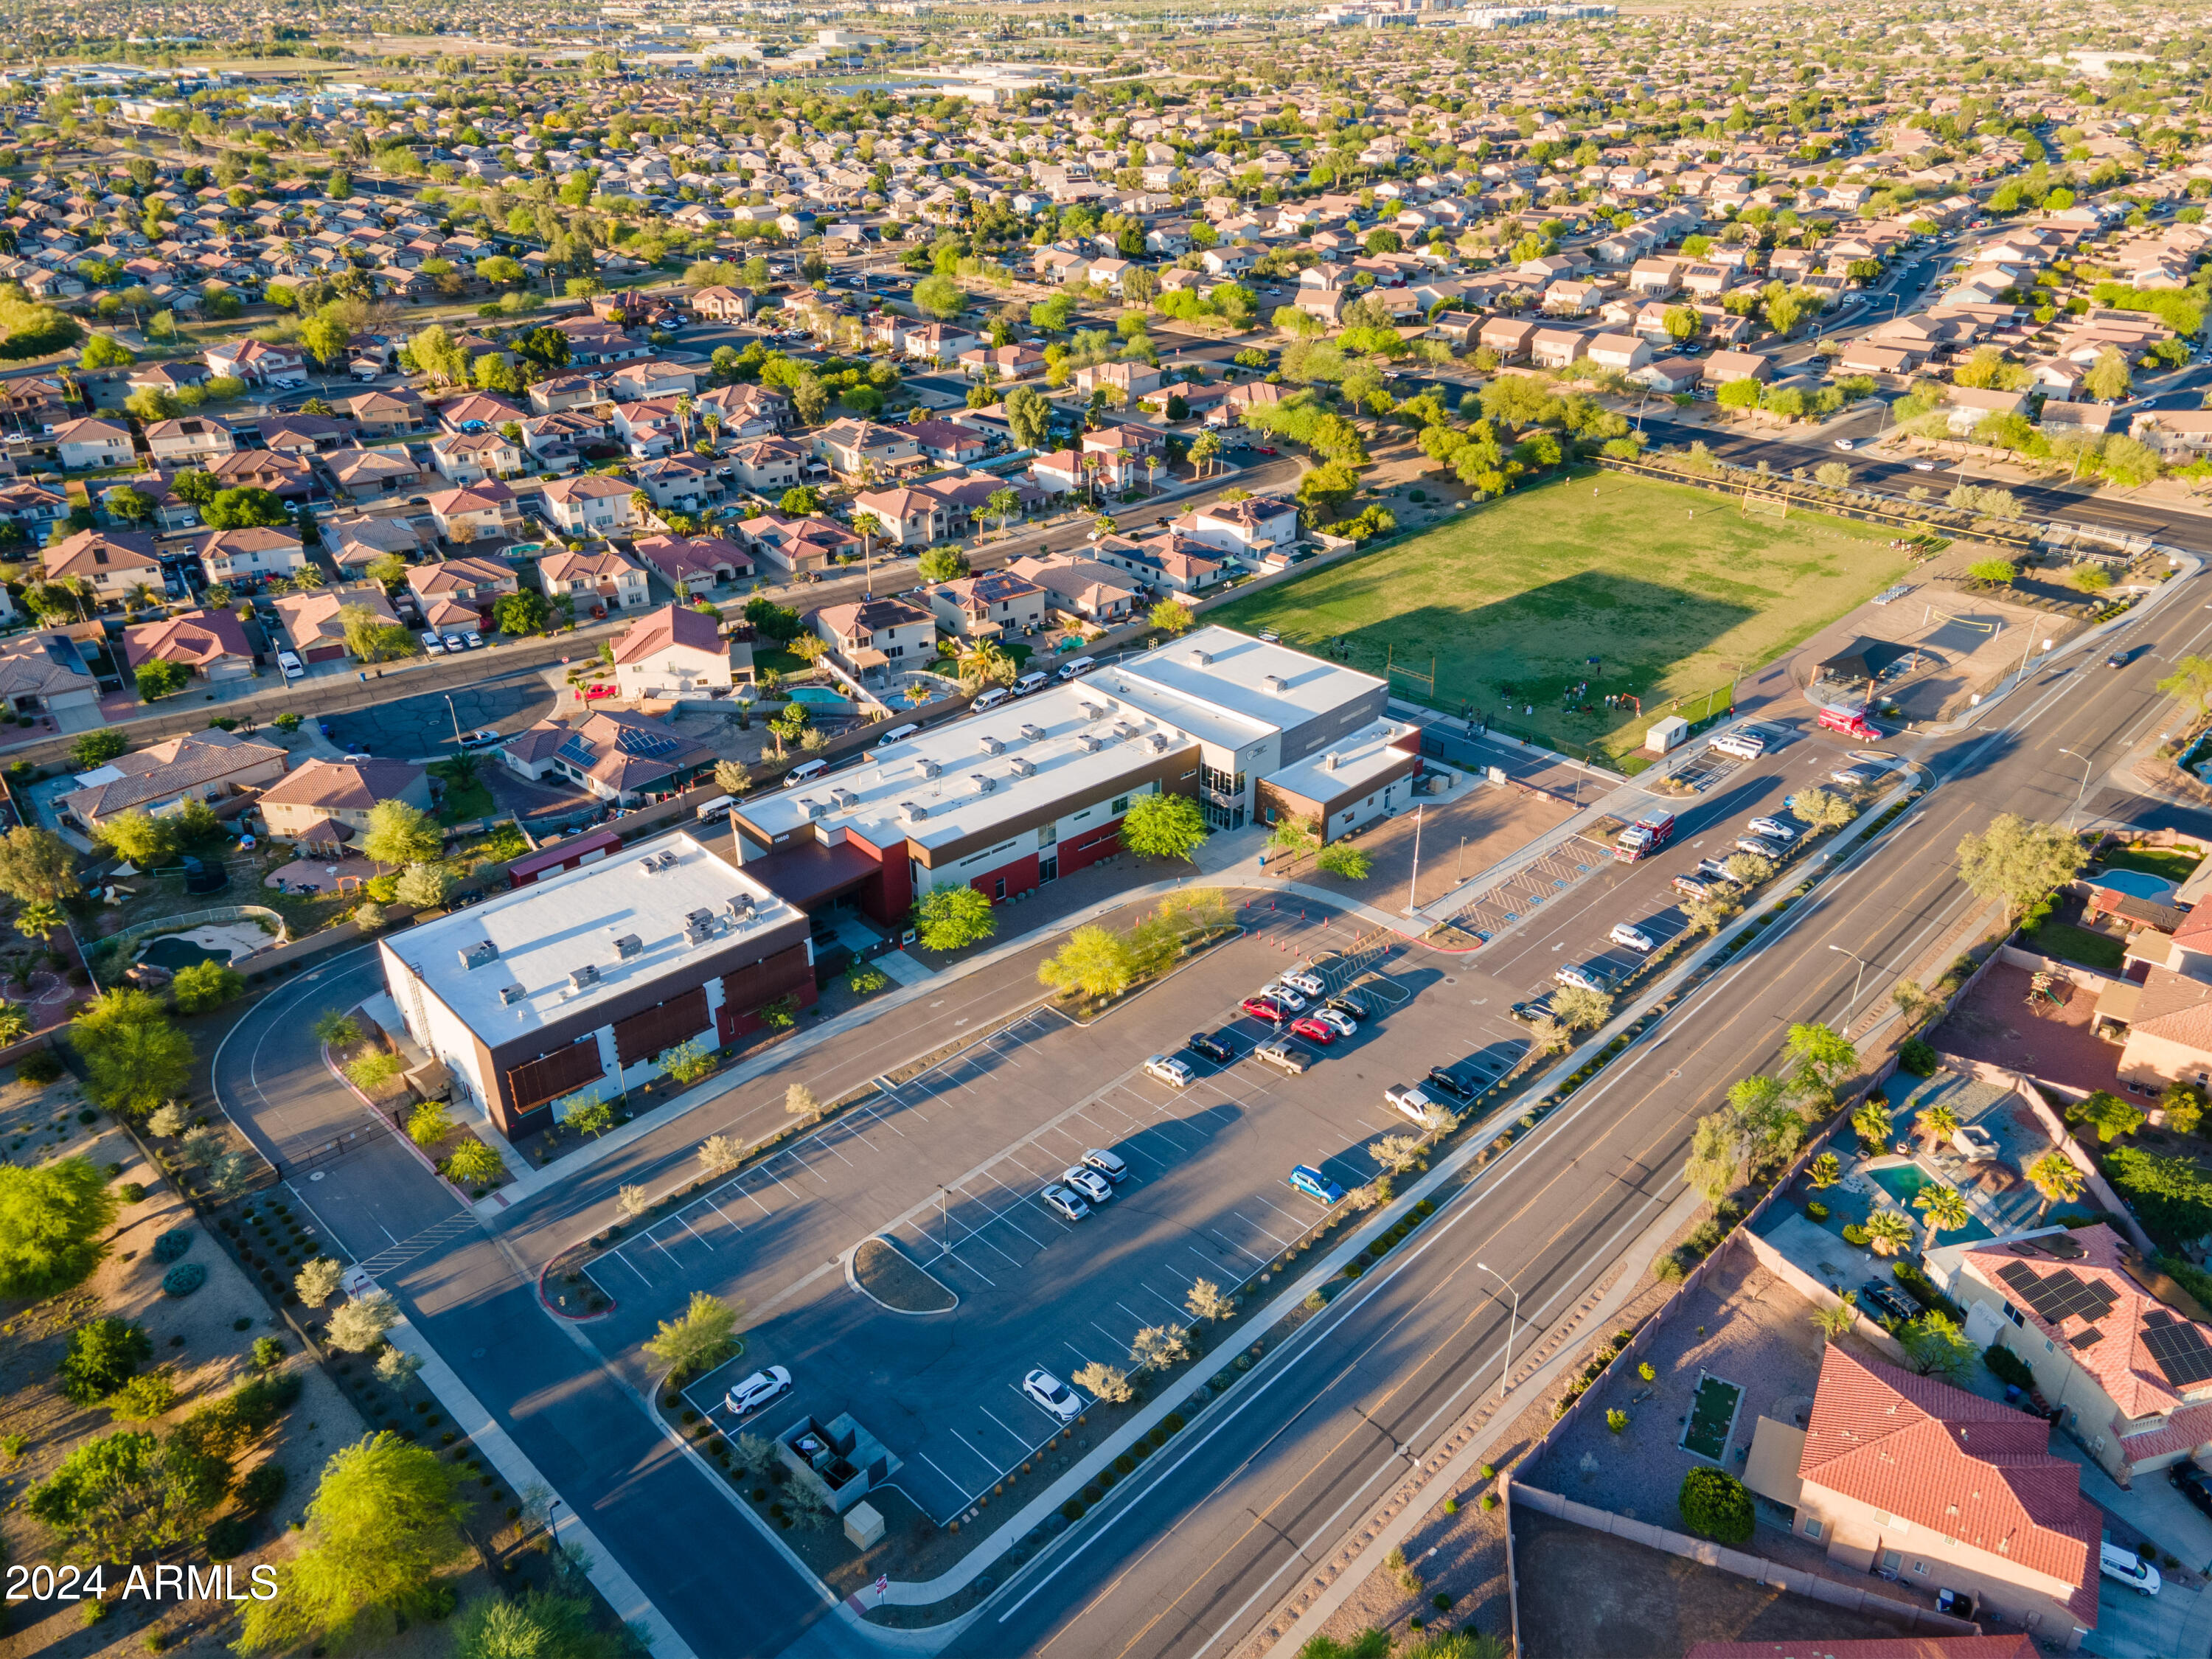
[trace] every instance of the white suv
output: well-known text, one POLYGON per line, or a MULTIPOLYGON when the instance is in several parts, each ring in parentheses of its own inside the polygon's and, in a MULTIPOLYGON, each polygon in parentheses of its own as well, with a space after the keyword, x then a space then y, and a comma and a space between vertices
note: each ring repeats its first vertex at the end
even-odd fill
POLYGON ((1187 1087, 1193 1079, 1193 1073, 1188 1065, 1178 1059, 1157 1054, 1149 1058, 1144 1064, 1144 1070, 1150 1077, 1178 1089, 1187 1087))
POLYGON ((1321 997, 1326 994, 1326 985, 1318 976, 1304 970, 1294 970, 1280 975, 1282 982, 1312 997, 1321 997))
POLYGON ((1715 739, 1710 746, 1723 754, 1742 759, 1756 759, 1763 754, 1765 745, 1763 739, 1747 732, 1738 732, 1725 734, 1715 739))
POLYGON ((1386 1103, 1417 1123, 1425 1127, 1430 1113, 1438 1103, 1420 1087, 1414 1085, 1394 1085, 1383 1091, 1386 1103))
POLYGON ((1055 1419, 1064 1424, 1073 1421, 1082 1412, 1084 1402, 1081 1396, 1051 1373, 1041 1368, 1033 1370, 1024 1378, 1023 1389, 1025 1395, 1055 1419))

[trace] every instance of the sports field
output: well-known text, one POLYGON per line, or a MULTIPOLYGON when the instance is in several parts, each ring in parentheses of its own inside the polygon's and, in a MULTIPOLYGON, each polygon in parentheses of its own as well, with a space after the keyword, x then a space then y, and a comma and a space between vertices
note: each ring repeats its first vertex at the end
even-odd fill
POLYGON ((1891 531, 1807 514, 1746 515, 1730 496, 1602 471, 1507 495, 1404 543, 1297 577, 1209 613, 1208 619, 1318 650, 1341 638, 1340 660, 1378 674, 1395 663, 1394 694, 1456 714, 1467 703, 1493 723, 1578 747, 1633 750, 1650 722, 1675 705, 1694 718, 1717 688, 1724 704, 1730 678, 1771 660, 1898 579, 1911 560, 1888 546, 1891 531), (1643 711, 1604 701, 1623 694, 1642 698, 1643 711))

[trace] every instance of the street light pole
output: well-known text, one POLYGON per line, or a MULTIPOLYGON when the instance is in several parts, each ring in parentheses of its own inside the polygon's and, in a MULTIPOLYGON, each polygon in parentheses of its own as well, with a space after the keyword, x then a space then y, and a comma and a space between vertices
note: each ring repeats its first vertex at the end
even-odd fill
POLYGON ((1481 1270, 1490 1273, 1507 1289, 1512 1298, 1506 1342, 1504 1369, 1502 1372, 1499 1399, 1503 1400, 1510 1394, 1513 1336, 1518 1316, 1518 1291, 1502 1273, 1478 1261, 1475 1265, 1481 1270))
POLYGON ((1412 915, 1418 911, 1417 896, 1419 851, 1425 803, 1417 804, 1415 839, 1413 852, 1412 872, 1409 887, 1407 914, 1412 915))
POLYGON ((2061 748, 2057 751, 2083 761, 2084 769, 2081 784, 2077 792, 2077 799, 2069 817, 2067 826, 2069 832, 2073 830, 2084 799, 2093 763, 2089 757, 2067 748, 2061 748))
POLYGON ((458 749, 461 744, 461 737, 457 714, 451 695, 447 694, 444 700, 448 703, 449 714, 453 721, 455 742, 458 749))

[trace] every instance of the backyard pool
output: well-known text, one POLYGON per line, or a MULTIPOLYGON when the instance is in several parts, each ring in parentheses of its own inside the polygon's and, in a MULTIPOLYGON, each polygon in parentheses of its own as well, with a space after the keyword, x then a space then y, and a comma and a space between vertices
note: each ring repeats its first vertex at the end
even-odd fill
MULTIPOLYGON (((1910 1213, 1914 1200, 1924 1187, 1945 1184, 1915 1164, 1909 1163, 1869 1169, 1867 1174, 1910 1213)), ((1940 1241, 1946 1244, 1993 1237, 1994 1234, 1979 1218, 1970 1212, 1969 1223, 1963 1229, 1948 1230, 1939 1235, 1940 1241)))
POLYGON ((787 689, 783 695, 790 701, 804 703, 819 705, 834 703, 842 705, 849 700, 841 692, 816 687, 798 687, 787 689))
POLYGON ((173 972, 208 961, 227 963, 232 955, 228 949, 210 947, 195 942, 185 935, 169 935, 154 940, 139 953, 138 960, 173 972))
POLYGON ((2106 871, 2089 878, 2093 884, 2154 902, 2166 902, 2177 890, 2175 884, 2146 872, 2123 869, 2106 871))

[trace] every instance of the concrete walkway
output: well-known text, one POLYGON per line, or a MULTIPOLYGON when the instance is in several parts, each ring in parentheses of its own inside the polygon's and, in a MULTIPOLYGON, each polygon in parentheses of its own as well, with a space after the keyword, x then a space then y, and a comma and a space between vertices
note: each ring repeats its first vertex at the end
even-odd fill
MULTIPOLYGON (((518 1495, 534 1485, 556 1490, 448 1365, 404 1317, 389 1330, 388 1340, 422 1361, 420 1377, 464 1435, 518 1495)), ((655 1659, 698 1659, 582 1519, 572 1512, 564 1519, 556 1515, 556 1536, 563 1547, 581 1547, 589 1557, 588 1578, 620 1619, 643 1630, 655 1659)))

